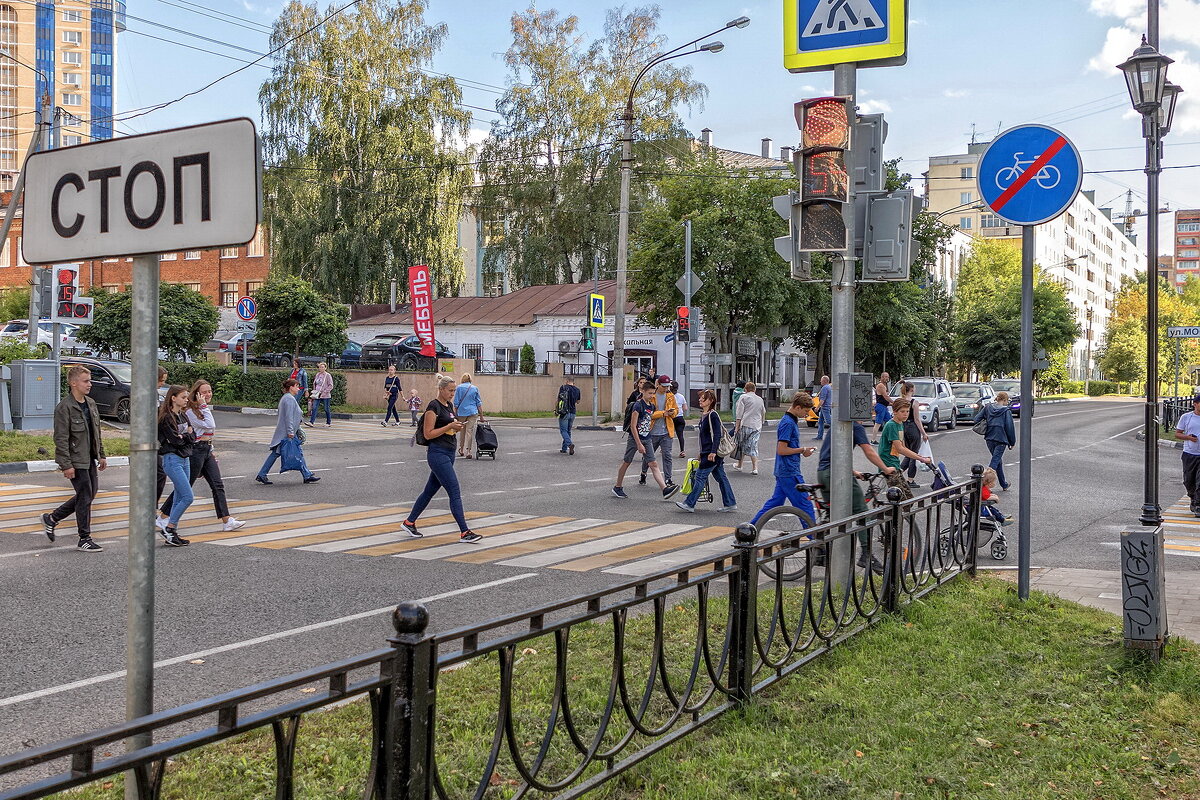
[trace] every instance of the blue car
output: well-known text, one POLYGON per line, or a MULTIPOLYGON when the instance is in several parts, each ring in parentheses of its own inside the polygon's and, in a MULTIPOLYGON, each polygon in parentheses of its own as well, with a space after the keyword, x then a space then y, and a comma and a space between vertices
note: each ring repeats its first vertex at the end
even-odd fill
POLYGON ((1022 399, 1021 394, 1021 383, 1020 379, 1007 378, 1000 378, 990 381, 990 385, 995 392, 1006 391, 1009 395, 1010 400, 1009 404, 1010 410, 1014 417, 1020 417, 1021 403, 1022 399))

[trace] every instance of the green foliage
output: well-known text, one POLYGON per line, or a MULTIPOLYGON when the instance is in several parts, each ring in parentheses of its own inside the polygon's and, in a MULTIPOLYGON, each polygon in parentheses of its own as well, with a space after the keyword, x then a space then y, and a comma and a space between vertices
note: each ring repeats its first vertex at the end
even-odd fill
POLYGON ((532 345, 527 342, 522 347, 520 353, 520 371, 524 374, 533 374, 536 370, 536 357, 534 349, 532 345))
MULTIPOLYGON (((615 241, 619 195, 619 158, 614 143, 614 112, 624 107, 631 84, 640 67, 668 48, 658 31, 659 9, 652 6, 607 11, 603 37, 587 42, 577 17, 531 6, 511 17, 512 43, 504 56, 509 72, 508 89, 495 104, 500 115, 482 149, 478 204, 494 211, 492 220, 485 220, 484 270, 493 274, 507 271, 516 286, 570 282, 590 276, 594 255, 615 241)), ((634 219, 655 175, 668 167, 670 156, 687 156, 692 146, 683 131, 678 108, 695 106, 707 94, 704 86, 692 79, 691 67, 675 60, 655 66, 640 80, 633 98, 637 130, 634 154, 642 178, 632 181, 634 219)))
POLYGON ((363 0, 342 11, 340 2, 320 11, 316 2, 286 4, 271 34, 273 72, 261 87, 263 158, 272 165, 265 178, 267 212, 273 231, 273 267, 312 281, 320 291, 343 301, 378 302, 386 299, 391 278, 405 288, 408 266, 427 264, 439 294, 455 293, 464 275, 456 235, 464 194, 472 182, 472 151, 463 152, 470 120, 456 79, 430 70, 447 34, 447 26, 425 23, 426 1, 363 0))
MULTIPOLYGON (((1144 381, 1146 361, 1147 282, 1145 273, 1139 273, 1135 279, 1124 278, 1115 300, 1099 353, 1099 366, 1107 378, 1122 382, 1144 381)), ((1184 285, 1184 293, 1179 295, 1163 282, 1158 282, 1159 359, 1158 370, 1162 378, 1174 377, 1175 340, 1166 338, 1167 328, 1173 326, 1195 326, 1200 319, 1200 307, 1194 304, 1200 300, 1200 283, 1193 279, 1184 285)), ((1186 365, 1200 361, 1200 342, 1194 339, 1180 341, 1181 364, 1186 365)))
POLYGON ((29 307, 31 290, 26 287, 19 287, 5 292, 0 299, 0 325, 10 320, 17 319, 27 319, 29 314, 29 307))
POLYGON ((254 352, 286 352, 295 355, 318 353, 340 353, 347 343, 346 328, 349 317, 349 309, 319 293, 312 284, 299 277, 274 274, 255 294, 258 307, 258 329, 253 347, 254 352))
POLYGON ((40 359, 46 356, 44 346, 35 345, 30 347, 25 339, 2 337, 0 341, 0 364, 7 364, 20 359, 40 359))
MULTIPOLYGON (((202 294, 182 284, 161 282, 159 293, 159 348, 165 350, 169 358, 198 357, 204 344, 212 338, 219 323, 219 312, 209 299, 202 294)), ((93 287, 92 296, 95 302, 93 325, 80 326, 76 338, 111 356, 130 353, 131 345, 132 317, 132 290, 110 292, 98 287, 93 287)))
MULTIPOLYGON (((189 387, 197 380, 203 379, 213 385, 214 397, 218 402, 275 405, 282 394, 282 384, 291 371, 269 369, 251 366, 244 375, 240 365, 223 365, 212 362, 162 362, 162 366, 168 371, 168 383, 189 387)), ((344 373, 331 371, 334 381, 332 396, 332 405, 344 405, 346 400, 346 381, 344 373)), ((304 398, 298 398, 303 404, 304 398)))
POLYGON ((1036 376, 1037 387, 1042 394, 1058 394, 1066 391, 1066 386, 1069 381, 1069 374, 1067 368, 1067 362, 1071 353, 1070 345, 1049 354, 1048 360, 1050 365, 1048 369, 1040 370, 1036 376))
POLYGON ((1093 397, 1100 396, 1107 394, 1115 394, 1120 392, 1119 384, 1114 381, 1095 379, 1088 382, 1088 395, 1093 397))

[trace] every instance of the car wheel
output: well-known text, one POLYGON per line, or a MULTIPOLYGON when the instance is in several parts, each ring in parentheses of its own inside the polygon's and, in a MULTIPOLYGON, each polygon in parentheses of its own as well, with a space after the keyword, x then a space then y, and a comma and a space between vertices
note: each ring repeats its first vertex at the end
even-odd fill
POLYGON ((416 356, 411 354, 407 354, 401 358, 399 368, 402 370, 412 371, 417 369, 418 363, 416 356))
POLYGON ((950 431, 956 429, 958 423, 957 414, 952 412, 947 426, 950 431))
POLYGON ((128 424, 130 420, 130 399, 128 397, 120 399, 115 407, 115 414, 118 421, 123 424, 128 424))
POLYGON ((932 415, 929 429, 931 432, 935 432, 939 430, 940 421, 938 411, 935 410, 932 415))

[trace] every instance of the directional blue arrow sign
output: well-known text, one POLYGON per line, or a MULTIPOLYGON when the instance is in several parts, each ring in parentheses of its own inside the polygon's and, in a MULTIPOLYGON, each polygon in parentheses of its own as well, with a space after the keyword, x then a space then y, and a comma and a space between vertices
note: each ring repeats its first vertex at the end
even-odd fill
POLYGON ((246 321, 254 320, 256 316, 256 302, 252 297, 246 296, 239 299, 236 309, 239 319, 246 321))
POLYGON ((1057 217, 1071 205, 1078 193, 1082 181, 1083 165, 1078 150, 1061 132, 1044 125, 1031 124, 1014 127, 999 135, 989 146, 980 160, 977 179, 981 198, 995 214, 1014 225, 1036 225, 1057 217))

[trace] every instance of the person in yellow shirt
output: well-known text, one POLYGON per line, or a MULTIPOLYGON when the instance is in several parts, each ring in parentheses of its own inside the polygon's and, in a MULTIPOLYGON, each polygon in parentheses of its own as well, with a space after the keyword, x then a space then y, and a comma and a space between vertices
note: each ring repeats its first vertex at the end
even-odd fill
MULTIPOLYGON (((655 410, 652 415, 652 423, 651 430, 646 443, 652 453, 656 448, 661 455, 661 470, 667 487, 675 486, 672 477, 673 445, 675 434, 674 419, 679 414, 674 395, 670 390, 671 380, 668 375, 659 375, 655 382, 655 410)), ((645 485, 647 476, 647 464, 644 460, 639 483, 645 485)))

